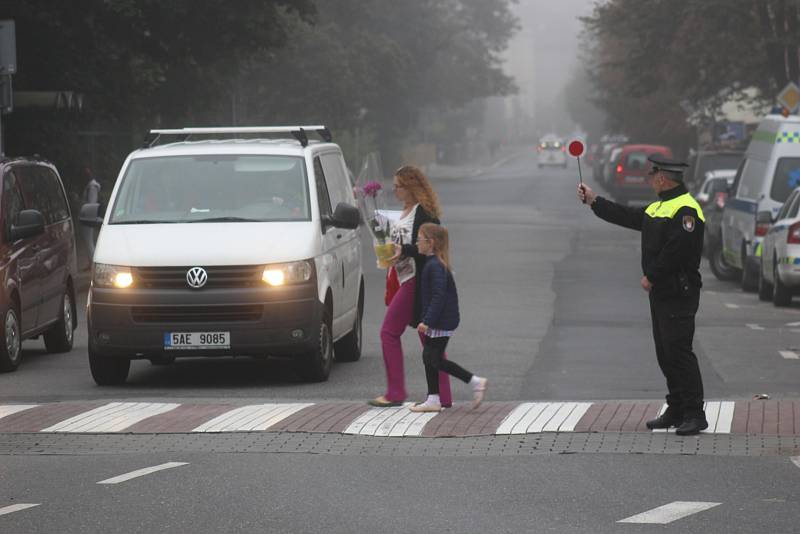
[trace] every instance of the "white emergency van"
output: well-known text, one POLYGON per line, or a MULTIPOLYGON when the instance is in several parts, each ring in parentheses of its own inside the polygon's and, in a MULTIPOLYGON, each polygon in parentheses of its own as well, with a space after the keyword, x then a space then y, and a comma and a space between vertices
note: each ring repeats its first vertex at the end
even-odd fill
POLYGON ((151 131, 157 137, 150 145, 127 156, 106 206, 87 204, 81 210, 81 223, 101 227, 95 253, 87 314, 89 363, 94 380, 100 385, 119 384, 127 379, 131 359, 148 359, 155 364, 169 364, 177 357, 217 356, 292 357, 301 376, 310 381, 327 380, 333 359, 353 362, 361 353, 364 283, 359 232, 360 217, 340 147, 331 142, 329 131, 322 126, 241 128, 191 128, 151 131), (318 132, 325 142, 308 141, 308 133, 318 132), (264 139, 273 134, 283 134, 290 139, 264 139))
POLYGON ((762 120, 752 137, 745 154, 745 158, 737 171, 731 194, 724 207, 722 226, 723 251, 725 262, 736 269, 741 270, 741 281, 743 289, 754 292, 758 287, 760 263, 761 243, 769 228, 771 218, 775 217, 792 190, 800 184, 800 116, 769 115, 762 120), (769 212, 771 217, 757 217, 758 212, 769 212))

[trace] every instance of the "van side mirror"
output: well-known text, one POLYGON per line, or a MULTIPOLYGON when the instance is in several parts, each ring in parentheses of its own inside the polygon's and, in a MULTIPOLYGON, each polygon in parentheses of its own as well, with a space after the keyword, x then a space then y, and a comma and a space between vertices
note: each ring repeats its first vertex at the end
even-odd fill
POLYGON ((773 216, 771 211, 759 211, 756 216, 756 225, 772 224, 775 220, 773 216))
POLYGON ((11 242, 35 236, 44 232, 45 223, 44 218, 41 212, 37 210, 21 210, 18 216, 17 223, 12 225, 9 231, 9 239, 11 242))
POLYGON ((346 203, 339 203, 335 209, 332 217, 325 221, 323 221, 323 225, 346 229, 357 229, 361 222, 360 211, 355 207, 346 203))
POLYGON ((96 203, 89 203, 83 205, 80 210, 79 222, 83 225, 95 228, 102 226, 103 221, 103 217, 101 213, 101 205, 96 203))

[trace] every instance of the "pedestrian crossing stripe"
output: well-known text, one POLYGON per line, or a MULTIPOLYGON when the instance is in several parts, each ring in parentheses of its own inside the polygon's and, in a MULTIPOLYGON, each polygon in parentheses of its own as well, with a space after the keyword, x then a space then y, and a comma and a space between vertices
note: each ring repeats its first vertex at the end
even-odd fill
POLYGON ((776 143, 800 143, 800 131, 796 131, 792 132, 785 131, 779 133, 776 140, 776 143))
MULTIPOLYGON (((459 403, 453 407, 436 413, 412 413, 407 406, 380 408, 369 407, 364 402, 274 403, 239 405, 219 403, 179 403, 140 402, 17 404, 0 405, 0 433, 59 433, 82 434, 126 433, 133 434, 255 432, 285 432, 334 433, 380 437, 455 437, 489 435, 519 435, 543 433, 592 432, 650 432, 644 424, 667 409, 661 401, 615 401, 593 402, 485 402, 477 409, 472 409, 469 403, 459 403)), ((800 399, 774 400, 707 401, 704 407, 709 426, 704 433, 730 434, 800 435, 800 426, 795 423, 793 414, 800 413, 800 399)))

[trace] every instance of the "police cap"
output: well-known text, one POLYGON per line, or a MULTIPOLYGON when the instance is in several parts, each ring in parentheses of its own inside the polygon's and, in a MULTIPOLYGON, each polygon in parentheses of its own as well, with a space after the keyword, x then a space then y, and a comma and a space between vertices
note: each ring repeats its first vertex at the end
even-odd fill
POLYGON ((649 174, 655 174, 656 172, 663 171, 668 172, 672 174, 672 178, 678 181, 682 181, 682 175, 686 168, 688 168, 688 164, 683 162, 668 158, 658 154, 654 154, 648 157, 648 161, 652 164, 649 174))

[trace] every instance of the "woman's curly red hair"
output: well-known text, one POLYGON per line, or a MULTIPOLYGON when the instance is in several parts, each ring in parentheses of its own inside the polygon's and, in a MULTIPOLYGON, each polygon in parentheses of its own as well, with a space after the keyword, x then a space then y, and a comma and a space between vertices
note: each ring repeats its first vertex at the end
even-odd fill
POLYGON ((410 165, 406 165, 399 168, 395 173, 400 185, 404 187, 423 208, 431 215, 437 218, 441 218, 441 207, 439 203, 438 197, 424 173, 418 167, 410 165))

